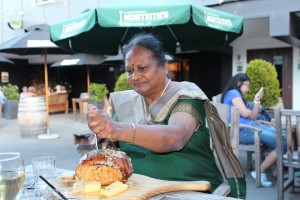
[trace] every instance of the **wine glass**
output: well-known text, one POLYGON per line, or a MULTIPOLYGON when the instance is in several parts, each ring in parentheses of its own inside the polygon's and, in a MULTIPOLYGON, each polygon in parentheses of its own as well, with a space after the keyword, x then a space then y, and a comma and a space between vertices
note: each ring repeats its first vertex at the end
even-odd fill
POLYGON ((17 200, 21 199, 25 178, 25 173, 23 160, 22 159, 20 153, 16 152, 9 152, 7 153, 0 153, 0 200, 17 200))

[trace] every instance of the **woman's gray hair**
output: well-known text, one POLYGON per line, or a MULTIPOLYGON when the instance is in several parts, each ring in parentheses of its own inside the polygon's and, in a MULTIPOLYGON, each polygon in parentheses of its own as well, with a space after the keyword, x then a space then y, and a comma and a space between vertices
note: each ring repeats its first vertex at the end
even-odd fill
POLYGON ((133 36, 129 43, 123 46, 123 55, 125 59, 126 54, 132 49, 136 47, 141 47, 146 49, 151 52, 152 52, 153 57, 157 62, 158 65, 162 67, 167 61, 164 50, 163 50, 161 41, 159 40, 153 35, 149 33, 141 33, 133 36))

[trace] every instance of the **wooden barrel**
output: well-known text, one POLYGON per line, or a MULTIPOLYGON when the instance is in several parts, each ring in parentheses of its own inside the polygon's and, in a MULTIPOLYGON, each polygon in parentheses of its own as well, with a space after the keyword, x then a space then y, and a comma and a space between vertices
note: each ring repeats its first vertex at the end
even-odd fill
POLYGON ((46 104, 45 97, 24 97, 26 98, 22 98, 19 100, 18 115, 18 122, 20 126, 20 130, 21 134, 22 137, 27 138, 37 137, 37 135, 46 133, 46 104))

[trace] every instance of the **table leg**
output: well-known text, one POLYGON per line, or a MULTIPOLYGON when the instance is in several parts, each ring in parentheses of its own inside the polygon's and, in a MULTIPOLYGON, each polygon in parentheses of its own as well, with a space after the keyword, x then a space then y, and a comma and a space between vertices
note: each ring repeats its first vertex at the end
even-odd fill
POLYGON ((73 113, 74 119, 77 120, 77 114, 76 101, 72 101, 73 113))
POLYGON ((80 101, 79 105, 80 103, 80 111, 81 121, 84 122, 84 102, 82 101, 80 101))

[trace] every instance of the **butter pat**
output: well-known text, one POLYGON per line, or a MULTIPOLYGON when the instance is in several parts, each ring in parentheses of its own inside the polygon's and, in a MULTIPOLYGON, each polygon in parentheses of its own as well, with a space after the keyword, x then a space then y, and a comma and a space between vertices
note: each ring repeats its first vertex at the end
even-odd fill
POLYGON ((97 181, 92 181, 94 182, 86 182, 84 186, 84 193, 87 195, 100 195, 101 185, 101 183, 97 181))
POLYGON ((100 194, 101 195, 108 197, 110 197, 116 195, 125 191, 128 189, 128 185, 123 183, 119 181, 115 181, 115 182, 101 189, 100 194))

